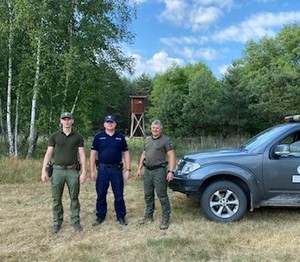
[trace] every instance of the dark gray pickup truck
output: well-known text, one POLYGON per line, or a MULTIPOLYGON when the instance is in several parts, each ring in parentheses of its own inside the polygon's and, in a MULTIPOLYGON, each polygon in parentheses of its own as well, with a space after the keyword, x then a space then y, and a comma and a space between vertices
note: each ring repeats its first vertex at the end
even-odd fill
POLYGON ((299 123, 300 115, 285 117, 286 123, 269 128, 255 136, 237 148, 210 150, 186 154, 180 160, 175 171, 174 180, 170 182, 169 186, 172 190, 181 192, 189 196, 198 198, 203 212, 207 218, 214 221, 231 222, 239 220, 244 216, 248 208, 251 212, 256 208, 264 206, 293 206, 300 207, 300 121, 299 123))

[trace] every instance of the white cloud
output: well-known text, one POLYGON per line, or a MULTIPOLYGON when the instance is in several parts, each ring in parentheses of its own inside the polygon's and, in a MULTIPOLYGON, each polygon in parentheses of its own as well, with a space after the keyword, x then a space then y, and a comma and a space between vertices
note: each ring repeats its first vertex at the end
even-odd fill
POLYGON ((234 4, 233 0, 161 0, 165 5, 165 10, 160 14, 159 18, 162 22, 166 21, 177 26, 178 26, 196 31, 209 28, 212 25, 223 15, 223 9, 230 10, 234 4))
POLYGON ((192 36, 186 36, 182 37, 175 37, 161 38, 160 41, 164 44, 168 46, 185 45, 185 44, 190 45, 194 44, 199 45, 201 45, 207 42, 210 39, 206 36, 202 36, 198 37, 192 36))
MULTIPOLYGON (((248 19, 244 20, 240 25, 227 27, 222 31, 216 32, 215 34, 209 35, 195 36, 195 35, 180 37, 161 38, 160 41, 168 47, 172 48, 172 52, 174 52, 179 56, 189 62, 193 62, 198 60, 213 61, 221 57, 224 57, 229 51, 223 48, 219 50, 211 47, 217 42, 239 42, 244 43, 250 39, 257 39, 266 36, 272 37, 276 35, 279 29, 285 24, 292 23, 296 21, 300 21, 300 12, 281 12, 279 13, 260 13, 253 15, 248 19), (209 44, 208 48, 203 46, 209 44)), ((218 70, 221 72, 225 71, 226 66, 224 66, 218 70)), ((202 0, 201 2, 211 2, 213 0, 202 0)))
POLYGON ((138 76, 142 74, 143 73, 148 72, 148 70, 145 63, 144 64, 143 59, 141 55, 134 53, 136 54, 132 54, 132 53, 128 55, 132 56, 134 59, 135 67, 134 67, 135 69, 134 76, 138 76))
POLYGON ((148 65, 152 72, 157 73, 166 71, 166 70, 175 65, 183 65, 184 63, 184 61, 180 59, 176 58, 169 57, 169 56, 165 51, 161 51, 155 54, 154 54, 152 58, 146 61, 146 64, 148 68, 148 65))
POLYGON ((226 8, 230 9, 232 8, 234 4, 234 0, 198 0, 194 1, 194 2, 200 5, 213 5, 217 6, 221 8, 226 8))
POLYGON ((217 21, 222 14, 223 14, 221 10, 215 7, 208 7, 206 8, 202 7, 192 9, 189 15, 189 26, 192 30, 196 31, 202 28, 206 28, 217 21))
POLYGON ((252 16, 248 19, 243 22, 238 26, 231 26, 222 31, 215 34, 213 38, 218 41, 232 41, 244 43, 250 39, 257 39, 265 36, 272 37, 276 35, 278 27, 282 27, 283 25, 293 23, 300 20, 300 12, 282 12, 278 13, 260 13, 252 16))
POLYGON ((222 65, 217 68, 219 73, 222 75, 225 75, 230 67, 233 65, 229 64, 225 64, 227 65, 222 65))
POLYGON ((182 21, 184 21, 186 17, 186 13, 187 5, 184 0, 164 0, 163 3, 164 1, 166 7, 165 10, 161 13, 159 18, 163 21, 165 20, 175 24, 176 25, 181 25, 182 23, 182 21))
POLYGON ((201 48, 197 50, 195 54, 201 58, 205 60, 210 60, 210 61, 214 60, 219 56, 218 51, 212 48, 201 48))
MULTIPOLYGON (((161 13, 159 17, 162 23, 167 23, 184 29, 183 33, 185 36, 178 34, 173 37, 161 37, 160 42, 165 45, 166 51, 157 51, 151 58, 147 60, 136 54, 132 55, 135 59, 136 63, 136 71, 135 76, 145 72, 151 75, 163 72, 175 64, 180 65, 197 62, 200 60, 208 61, 223 60, 228 56, 232 59, 233 54, 228 51, 228 47, 224 46, 226 42, 230 43, 234 42, 243 43, 251 39, 256 40, 265 36, 274 37, 282 27, 282 26, 300 21, 300 11, 284 12, 275 13, 267 12, 254 14, 237 24, 234 19, 226 18, 227 12, 234 8, 242 8, 233 0, 156 0, 163 3, 165 8, 161 13), (232 25, 222 29, 222 24, 215 24, 221 17, 227 23, 232 21, 232 25), (218 31, 212 32, 211 27, 214 25, 219 28, 218 31), (170 53, 174 54, 177 58, 169 56, 170 53), (203 32, 197 35, 196 32, 203 32)), ((227 72, 229 65, 222 65, 218 67, 216 63, 213 63, 217 72, 223 75, 227 72)), ((253 0, 258 5, 272 0, 253 0)), ((145 1, 150 2, 150 0, 139 0, 139 2, 145 1)))
MULTIPOLYGON (((146 73, 150 75, 154 75, 157 73, 162 73, 169 69, 171 67, 175 65, 184 65, 184 61, 180 59, 171 57, 164 51, 160 51, 154 54, 150 59, 146 60, 143 59, 141 55, 127 51, 127 55, 133 57, 135 62, 135 71, 133 75, 133 77, 135 77, 139 76, 144 73, 146 73)), ((129 77, 126 73, 125 76, 129 77)))
POLYGON ((217 51, 215 49, 211 48, 201 48, 197 49, 188 47, 184 47, 181 49, 177 49, 176 52, 187 59, 191 61, 194 61, 199 59, 211 61, 216 59, 219 55, 217 51))

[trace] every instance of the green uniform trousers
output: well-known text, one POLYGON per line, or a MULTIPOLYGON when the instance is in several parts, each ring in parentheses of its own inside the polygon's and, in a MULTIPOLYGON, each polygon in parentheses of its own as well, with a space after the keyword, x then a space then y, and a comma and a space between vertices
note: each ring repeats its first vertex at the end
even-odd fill
POLYGON ((54 169, 51 179, 52 196, 53 204, 53 219, 54 225, 61 225, 63 221, 64 210, 62 203, 62 198, 65 184, 67 184, 68 189, 70 198, 70 202, 71 220, 72 224, 79 222, 80 205, 79 200, 80 183, 79 182, 79 172, 73 169, 67 170, 54 169))
POLYGON ((155 191, 159 199, 162 207, 162 219, 164 222, 168 222, 171 211, 170 204, 167 192, 168 183, 166 179, 166 168, 160 168, 153 170, 149 170, 145 168, 144 175, 144 194, 146 205, 145 218, 152 218, 154 213, 155 205, 155 191))

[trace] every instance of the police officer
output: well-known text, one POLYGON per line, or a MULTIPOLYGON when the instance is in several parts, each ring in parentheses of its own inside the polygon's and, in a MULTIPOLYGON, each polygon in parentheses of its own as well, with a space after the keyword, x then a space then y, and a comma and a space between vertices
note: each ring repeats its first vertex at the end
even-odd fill
POLYGON ((93 226, 99 226, 105 219, 107 211, 107 202, 106 198, 108 189, 110 182, 114 195, 114 206, 117 218, 117 220, 122 225, 126 227, 127 223, 125 219, 126 213, 126 208, 123 195, 124 187, 124 180, 129 179, 131 170, 130 171, 131 161, 127 143, 123 134, 115 130, 117 124, 114 116, 109 115, 105 117, 104 124, 104 130, 96 134, 92 144, 90 156, 90 176, 92 180, 96 180, 96 190, 97 194, 96 209, 96 214, 97 218, 93 226), (123 175, 123 170, 122 155, 123 153, 125 164, 124 178, 123 175), (97 180, 95 174, 96 164, 96 158, 97 160, 97 171, 98 169, 97 180))
POLYGON ((162 209, 162 221, 159 229, 163 230, 168 229, 171 210, 167 190, 168 182, 174 178, 174 171, 176 163, 176 159, 174 149, 174 144, 169 138, 162 134, 162 124, 160 120, 154 120, 151 125, 151 136, 146 138, 144 149, 141 155, 138 168, 137 176, 141 178, 141 171, 144 165, 145 166, 144 177, 144 196, 146 204, 146 208, 143 220, 142 219, 141 224, 153 221, 153 215, 155 207, 155 198, 154 191, 155 191, 160 201, 162 209), (168 154, 169 163, 167 162, 166 157, 168 154), (167 170, 168 163, 170 168, 167 170))
POLYGON ((79 198, 80 184, 86 182, 86 158, 84 148, 84 141, 82 136, 73 129, 74 120, 72 114, 68 112, 61 113, 60 119, 61 129, 55 132, 50 136, 47 150, 44 157, 41 178, 42 182, 46 182, 48 179, 47 166, 53 155, 54 160, 53 171, 51 178, 51 182, 53 206, 53 221, 54 225, 50 231, 54 234, 58 233, 63 222, 63 216, 64 212, 62 202, 62 197, 65 184, 67 184, 70 198, 71 220, 75 230, 78 232, 82 231, 82 227, 80 223, 80 205, 79 198), (79 169, 78 155, 79 155, 81 166, 81 175, 79 169))

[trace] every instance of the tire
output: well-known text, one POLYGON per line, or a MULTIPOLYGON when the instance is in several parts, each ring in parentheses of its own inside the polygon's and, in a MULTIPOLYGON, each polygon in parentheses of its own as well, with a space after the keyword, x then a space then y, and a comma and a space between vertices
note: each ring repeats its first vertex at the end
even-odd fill
POLYGON ((206 188, 201 196, 200 200, 200 204, 203 212, 206 217, 210 220, 220 222, 234 222, 239 220, 245 215, 247 208, 247 199, 245 194, 243 190, 236 184, 232 182, 224 180, 212 183, 206 188))

